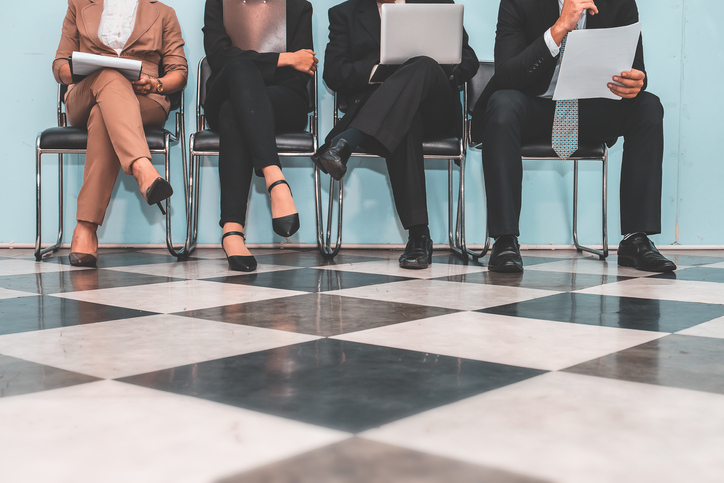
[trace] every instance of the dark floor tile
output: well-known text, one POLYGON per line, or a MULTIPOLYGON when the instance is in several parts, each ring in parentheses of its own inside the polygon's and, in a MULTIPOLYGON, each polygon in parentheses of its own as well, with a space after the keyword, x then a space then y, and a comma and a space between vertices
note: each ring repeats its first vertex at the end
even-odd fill
POLYGON ((452 282, 473 283, 548 290, 555 291, 574 291, 609 283, 627 280, 627 277, 559 272, 535 271, 526 271, 520 274, 514 274, 490 272, 481 272, 441 278, 437 280, 446 280, 452 282))
POLYGON ((544 483, 542 480, 455 460, 354 437, 350 439, 242 474, 224 479, 216 483, 411 483, 544 483))
MULTIPOLYGON (((107 250, 99 249, 97 268, 102 268, 160 263, 184 263, 176 261, 178 260, 169 254, 165 255, 152 254, 130 249, 122 251, 111 249, 107 250)), ((44 258, 42 263, 55 263, 65 265, 70 265, 67 255, 60 253, 53 256, 44 258)))
POLYGON ((677 280, 709 282, 724 283, 724 269, 716 268, 698 267, 690 268, 669 273, 664 273, 655 275, 650 278, 657 278, 677 280))
POLYGON ((95 269, 78 270, 17 275, 0 277, 0 288, 3 288, 38 294, 48 294, 131 286, 170 282, 178 280, 172 278, 122 272, 113 270, 95 269))
POLYGON ((344 431, 358 432, 539 375, 542 371, 330 339, 320 340, 120 379, 124 382, 201 398, 344 431))
MULTIPOLYGON (((720 263, 724 262, 724 257, 718 256, 694 255, 680 255, 675 252, 668 252, 664 251, 664 256, 675 262, 678 266, 696 266, 720 263)), ((721 251, 719 251, 720 255, 721 251)))
POLYGON ((0 335, 47 329, 144 316, 154 313, 67 299, 45 295, 0 300, 0 335))
POLYGON ((317 249, 294 252, 287 252, 281 251, 277 254, 269 254, 256 257, 258 263, 302 267, 309 267, 335 265, 374 261, 377 258, 365 255, 355 255, 353 250, 342 252, 332 260, 326 260, 317 249))
POLYGON ((3 355, 0 355, 0 397, 15 396, 76 385, 100 380, 97 378, 27 361, 3 355))
POLYGON ((724 339, 705 338, 680 335, 672 335, 566 369, 567 372, 673 387, 724 394, 724 339))
POLYGON ((291 297, 211 308, 176 314, 197 318, 328 337, 405 322, 454 313, 456 310, 408 304, 369 300, 325 294, 310 294, 291 297))
POLYGON ((339 271, 328 269, 320 269, 309 268, 294 270, 269 272, 207 279, 208 281, 249 285, 280 289, 293 290, 308 292, 323 292, 379 284, 410 280, 410 278, 357 272, 339 271))
POLYGON ((659 300, 574 293, 564 293, 523 302, 479 310, 478 312, 503 315, 602 326, 664 332, 676 332, 724 316, 724 305, 659 300))
MULTIPOLYGON (((462 265, 483 266, 482 261, 476 261, 465 258, 463 258, 455 252, 449 251, 434 251, 432 259, 433 263, 455 265, 462 265)), ((400 255, 403 253, 399 251, 400 255)))

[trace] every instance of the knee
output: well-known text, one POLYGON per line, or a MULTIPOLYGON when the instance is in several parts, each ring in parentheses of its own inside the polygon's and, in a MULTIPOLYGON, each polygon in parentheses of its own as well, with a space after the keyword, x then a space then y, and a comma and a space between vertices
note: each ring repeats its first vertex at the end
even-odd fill
POLYGON ((414 66, 417 69, 427 71, 432 71, 441 69, 440 65, 435 60, 430 57, 426 56, 418 56, 408 60, 404 65, 414 66))
POLYGON ((524 115, 525 109, 525 95, 519 91, 515 90, 498 90, 490 98, 487 105, 485 113, 485 123, 486 127, 500 126, 504 127, 519 123, 524 115))
POLYGON ((659 97, 647 91, 642 91, 636 99, 636 113, 641 122, 654 126, 663 125, 664 109, 659 97))
POLYGON ((228 64, 224 67, 229 70, 232 77, 245 78, 252 76, 262 76, 258 68, 254 63, 254 62, 245 58, 237 57, 226 63, 228 64))
POLYGON ((105 68, 99 71, 97 75, 97 80, 104 84, 104 85, 112 83, 121 83, 130 86, 130 82, 116 69, 105 68))

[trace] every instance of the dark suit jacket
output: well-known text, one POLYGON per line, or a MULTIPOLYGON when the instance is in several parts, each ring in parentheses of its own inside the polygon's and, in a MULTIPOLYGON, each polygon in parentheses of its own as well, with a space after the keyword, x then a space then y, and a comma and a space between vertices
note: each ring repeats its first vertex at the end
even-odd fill
MULTIPOLYGON (((380 63, 380 51, 381 21, 375 0, 349 0, 329 9, 329 42, 326 48, 324 67, 324 79, 328 87, 344 96, 349 103, 350 109, 344 118, 353 118, 355 113, 378 86, 368 84, 373 65, 380 63)), ((473 50, 468 43, 468 34, 464 32, 462 62, 452 69, 452 82, 456 87, 455 91, 474 76, 479 66, 478 60, 473 50)), ((407 3, 454 3, 453 0, 407 0, 407 3)), ((459 102, 459 95, 454 98, 459 102)))
MULTIPOLYGON (((559 18, 558 0, 502 0, 500 4, 495 46, 495 74, 475 106, 473 126, 473 140, 479 140, 482 133, 482 120, 489 98, 495 91, 503 89, 515 89, 532 96, 544 95, 550 85, 559 56, 552 57, 544 39, 544 34, 559 18)), ((638 22, 639 18, 635 0, 595 0, 599 13, 592 16, 587 14, 586 29, 608 28, 624 26, 638 22)), ((632 68, 645 72, 642 41, 640 37, 632 68)))
MULTIPOLYGON (((240 57, 251 59, 260 70, 267 85, 281 85, 291 88, 307 99, 308 95, 307 86, 310 76, 289 67, 277 68, 279 53, 261 53, 251 50, 242 50, 232 45, 232 41, 224 28, 223 7, 223 0, 207 0, 205 10, 204 31, 204 47, 212 73, 207 82, 207 88, 212 85, 217 73, 233 58, 240 57)), ((307 0, 286 0, 287 16, 287 52, 294 52, 304 49, 313 50, 312 21, 312 6, 307 0)))

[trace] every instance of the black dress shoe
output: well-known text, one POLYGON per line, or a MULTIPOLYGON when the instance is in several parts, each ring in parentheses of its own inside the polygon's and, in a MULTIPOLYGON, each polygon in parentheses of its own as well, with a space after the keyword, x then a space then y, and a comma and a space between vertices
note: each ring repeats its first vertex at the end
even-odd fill
POLYGON ((311 159, 323 172, 330 174, 335 180, 339 180, 343 177, 347 170, 347 164, 353 150, 345 139, 340 139, 322 153, 313 155, 311 159))
POLYGON ((78 252, 71 252, 69 255, 69 261, 72 266, 81 267, 96 267, 97 261, 97 257, 91 254, 87 254, 78 252))
POLYGON ((649 238, 645 234, 640 234, 621 241, 618 250, 618 265, 626 267, 634 267, 638 270, 656 272, 668 272, 676 270, 677 266, 671 261, 665 258, 656 248, 649 238))
POLYGON ((492 250, 488 266, 490 271, 502 273, 523 273, 523 264, 518 244, 517 237, 512 235, 506 235, 504 236, 499 236, 496 240, 492 250))
POLYGON ((419 235, 417 236, 410 236, 404 252, 399 259, 399 263, 400 267, 408 269, 426 269, 432 262, 433 242, 428 235, 419 235))
POLYGON ((232 231, 222 235, 222 249, 226 255, 229 268, 234 271, 249 272, 255 271, 257 267, 257 262, 254 256, 229 256, 223 246, 223 240, 229 236, 240 236, 246 241, 245 235, 242 232, 232 231))
POLYGON ((161 204, 161 202, 173 195, 173 187, 162 177, 157 177, 146 191, 145 194, 145 198, 148 204, 151 205, 157 204, 163 215, 167 215, 161 204))
MULTIPOLYGON (((296 233, 300 227, 300 221, 298 213, 276 218, 272 218, 273 231, 280 236, 287 238, 296 233)), ((268 189, 270 196, 273 188, 283 184, 288 186, 291 195, 291 188, 286 180, 278 180, 270 185, 268 189)))

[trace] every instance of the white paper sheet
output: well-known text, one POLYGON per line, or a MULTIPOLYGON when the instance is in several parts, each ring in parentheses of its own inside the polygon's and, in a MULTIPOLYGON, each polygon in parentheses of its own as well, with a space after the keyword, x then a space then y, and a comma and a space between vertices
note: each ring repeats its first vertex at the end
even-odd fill
POLYGON ((143 62, 136 60, 119 58, 79 52, 72 52, 72 71, 73 75, 86 76, 104 68, 112 68, 117 70, 127 78, 132 81, 139 81, 143 62))
POLYGON ((618 100, 622 99, 610 91, 606 84, 613 82, 612 77, 631 70, 641 30, 641 22, 629 26, 605 29, 576 30, 569 33, 562 61, 558 82, 552 100, 603 98, 618 100))

